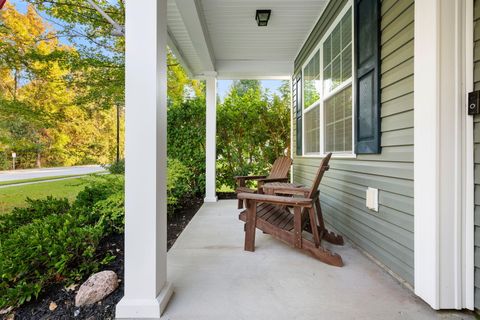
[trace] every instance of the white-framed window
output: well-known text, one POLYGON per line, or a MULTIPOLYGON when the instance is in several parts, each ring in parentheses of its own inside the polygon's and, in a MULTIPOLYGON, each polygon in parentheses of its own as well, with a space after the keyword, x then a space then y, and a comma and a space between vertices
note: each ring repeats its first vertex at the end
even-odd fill
POLYGON ((353 30, 352 23, 353 19, 352 4, 348 3, 322 38, 318 46, 307 60, 302 69, 303 89, 302 93, 303 101, 303 133, 303 154, 321 156, 330 152, 338 156, 354 156, 353 99, 353 30))

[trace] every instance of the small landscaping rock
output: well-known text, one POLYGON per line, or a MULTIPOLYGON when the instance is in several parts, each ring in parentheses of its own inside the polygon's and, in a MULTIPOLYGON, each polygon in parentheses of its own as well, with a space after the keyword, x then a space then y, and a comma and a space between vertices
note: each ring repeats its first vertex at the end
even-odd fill
POLYGON ((116 290, 119 284, 118 282, 118 278, 115 272, 111 271, 102 271, 91 276, 81 285, 79 290, 75 298, 75 306, 79 307, 81 306, 93 304, 101 300, 116 290))
POLYGON ((58 307, 56 303, 52 301, 49 306, 49 310, 52 311, 54 311, 58 307))
POLYGON ((1 309, 0 310, 0 315, 7 314, 14 308, 12 307, 7 307, 9 308, 1 309))

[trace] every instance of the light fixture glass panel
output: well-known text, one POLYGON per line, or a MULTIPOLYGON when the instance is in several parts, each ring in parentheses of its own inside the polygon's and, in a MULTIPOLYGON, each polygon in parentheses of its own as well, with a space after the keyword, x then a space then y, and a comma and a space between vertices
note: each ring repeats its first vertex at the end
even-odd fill
POLYGON ((265 12, 266 13, 259 13, 259 20, 262 21, 267 21, 269 16, 269 14, 265 12))

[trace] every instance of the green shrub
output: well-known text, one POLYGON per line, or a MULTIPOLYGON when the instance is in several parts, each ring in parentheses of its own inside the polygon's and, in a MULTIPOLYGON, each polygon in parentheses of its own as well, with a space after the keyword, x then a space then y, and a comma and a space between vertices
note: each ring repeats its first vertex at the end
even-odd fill
POLYGON ((95 256, 96 249, 104 233, 102 224, 90 224, 87 215, 73 215, 69 213, 61 215, 52 215, 34 221, 13 231, 8 238, 0 243, 0 308, 8 306, 17 306, 37 296, 45 285, 66 280, 70 282, 81 280, 83 276, 96 271, 101 263, 95 256))
POLYGON ((11 161, 8 156, 8 153, 5 151, 0 151, 0 170, 7 170, 11 169, 12 165, 11 161))
MULTIPOLYGON (((38 296, 44 287, 54 283, 63 283, 67 284, 80 281, 114 258, 110 253, 103 257, 97 251, 100 241, 108 235, 122 233, 124 229, 124 177, 120 175, 104 175, 96 178, 80 192, 71 206, 66 199, 56 199, 51 197, 41 200, 28 200, 27 208, 16 208, 11 214, 0 217, 0 229, 6 236, 0 236, 0 309, 9 306, 18 306, 38 296)), ((190 183, 192 172, 181 162, 171 158, 168 162, 167 192, 169 213, 172 213, 178 204, 179 199, 189 196, 193 193, 190 183)))
POLYGON ((4 238, 19 227, 29 223, 36 219, 42 218, 49 215, 60 214, 64 214, 70 209, 70 205, 67 199, 57 199, 50 196, 46 198, 34 200, 27 198, 26 201, 28 205, 26 207, 18 208, 14 208, 10 214, 0 215, 0 239, 4 238))
POLYGON ((180 104, 174 104, 169 106, 167 119, 168 123, 168 133, 167 137, 168 141, 168 155, 170 159, 176 159, 186 166, 191 174, 189 177, 189 185, 193 193, 200 195, 204 194, 205 186, 205 139, 206 129, 205 117, 206 107, 204 98, 189 99, 180 104))
POLYGON ((0 309, 7 306, 18 306, 38 295, 45 286, 56 282, 73 283, 98 270, 101 265, 109 262, 114 258, 110 253, 105 256, 99 256, 97 250, 100 240, 113 233, 123 232, 124 216, 123 177, 110 175, 97 178, 80 193, 71 207, 66 199, 55 199, 51 197, 41 200, 29 200, 26 208, 15 209, 11 214, 0 217, 0 229, 5 232, 5 236, 0 236, 0 309))
POLYGON ((234 189, 236 188, 234 176, 251 174, 256 175, 268 172, 272 164, 278 156, 283 155, 285 151, 290 149, 290 91, 288 82, 284 82, 279 89, 280 95, 274 93, 269 99, 267 91, 262 90, 259 80, 238 80, 233 83, 229 92, 217 107, 217 180, 220 185, 224 185, 234 189))
POLYGON ((117 233, 119 234, 124 232, 125 211, 124 206, 124 192, 119 192, 110 196, 106 199, 98 202, 94 205, 92 212, 103 225, 106 233, 117 233))
POLYGON ((167 202, 170 213, 173 213, 178 204, 179 200, 186 197, 191 196, 193 191, 190 183, 192 178, 189 170, 183 163, 176 159, 168 159, 167 182, 167 202))
POLYGON ((121 160, 113 162, 113 163, 107 166, 103 166, 112 174, 124 174, 125 172, 125 161, 126 160, 122 159, 121 160))
POLYGON ((123 192, 124 188, 124 177, 120 175, 105 175, 98 177, 92 182, 82 191, 77 195, 76 199, 73 204, 74 209, 83 211, 90 212, 94 205, 98 202, 106 199, 110 196, 114 194, 119 192, 123 192))

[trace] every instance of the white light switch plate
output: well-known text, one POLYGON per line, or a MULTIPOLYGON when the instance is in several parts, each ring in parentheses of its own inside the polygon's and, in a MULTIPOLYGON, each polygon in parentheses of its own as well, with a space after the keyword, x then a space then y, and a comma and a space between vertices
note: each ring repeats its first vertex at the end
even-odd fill
POLYGON ((368 187, 366 193, 366 206, 367 208, 376 212, 378 212, 378 189, 368 187))

